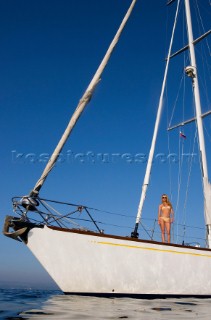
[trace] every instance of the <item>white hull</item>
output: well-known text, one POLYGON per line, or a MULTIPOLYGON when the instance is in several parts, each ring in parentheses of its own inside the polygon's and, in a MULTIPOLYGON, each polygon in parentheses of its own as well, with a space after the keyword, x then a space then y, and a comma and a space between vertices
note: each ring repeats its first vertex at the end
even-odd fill
POLYGON ((32 252, 61 289, 64 293, 79 294, 87 294, 111 296, 116 295, 132 296, 139 295, 167 296, 171 295, 176 296, 211 296, 211 250, 205 249, 165 244, 139 240, 128 238, 124 238, 56 228, 44 227, 44 229, 34 228, 29 232, 27 245, 32 252))

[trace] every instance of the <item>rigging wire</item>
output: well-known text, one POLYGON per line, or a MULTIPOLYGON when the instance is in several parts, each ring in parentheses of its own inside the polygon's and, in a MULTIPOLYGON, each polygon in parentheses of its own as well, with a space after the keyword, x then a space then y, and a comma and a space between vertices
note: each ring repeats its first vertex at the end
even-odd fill
MULTIPOLYGON (((178 156, 179 160, 178 164, 179 164, 178 172, 177 187, 177 200, 175 210, 175 218, 177 217, 178 211, 180 200, 180 194, 182 179, 182 174, 183 158, 184 142, 185 141, 181 142, 180 136, 179 138, 179 142, 178 149, 179 154, 178 156), (181 146, 182 143, 182 147, 181 146), (181 150, 182 149, 182 152, 181 150)), ((178 227, 178 223, 177 224, 177 238, 176 243, 178 243, 178 236, 179 232, 178 227)), ((179 134, 177 135, 179 136, 179 134)), ((177 220, 178 221, 178 217, 177 220)))
MULTIPOLYGON (((181 179, 179 184, 178 185, 178 207, 179 205, 180 199, 180 195, 182 180, 182 168, 184 156, 184 140, 182 143, 182 150, 181 157, 182 161, 181 162, 180 173, 180 177, 181 179)), ((185 118, 185 101, 186 83, 186 79, 184 74, 183 89, 183 100, 182 104, 183 118, 183 122, 185 118)), ((183 66, 184 70, 186 65, 187 65, 188 56, 187 54, 187 58, 185 54, 184 55, 183 62, 183 66)), ((186 232, 185 225, 183 222, 183 236, 186 232)), ((178 225, 177 228, 177 236, 179 232, 178 231, 178 225)), ((179 142, 181 142, 181 140, 179 137, 179 142)), ((184 28, 183 27, 183 32, 184 32, 184 28)), ((184 240, 183 238, 183 242, 184 244, 184 240)), ((183 38, 184 36, 184 34, 183 33, 183 38)), ((184 129, 183 132, 184 134, 184 129)), ((178 238, 177 239, 178 241, 178 238)))
MULTIPOLYGON (((182 75, 180 80, 180 84, 178 90, 177 96, 176 96, 172 111, 172 114, 168 125, 169 129, 172 125, 173 119, 175 112, 177 104, 178 104, 180 92, 181 90, 182 84, 184 84, 185 78, 184 69, 187 64, 188 58, 187 56, 186 59, 186 63, 184 63, 184 66, 182 71, 182 75)), ((185 109, 183 106, 183 123, 185 118, 184 113, 185 109)), ((184 91, 184 88, 183 89, 184 91)), ((183 94, 184 96, 184 93, 183 94)))
POLYGON ((205 125, 204 124, 204 128, 210 142, 211 142, 211 136, 209 132, 209 131, 205 125))
POLYGON ((202 52, 202 46, 201 48, 201 52, 199 52, 199 50, 196 51, 200 53, 201 62, 203 67, 203 79, 201 75, 200 78, 199 76, 200 82, 201 87, 203 87, 205 98, 206 96, 207 106, 211 107, 211 102, 209 98, 207 80, 208 77, 210 81, 211 79, 211 65, 209 68, 209 65, 207 57, 204 50, 202 52), (210 73, 209 71, 210 68, 210 73), (207 78, 206 76, 207 74, 207 78))
MULTIPOLYGON (((205 29, 202 18, 199 7, 198 2, 197 0, 196 2, 195 9, 197 12, 197 14, 196 15, 199 28, 200 31, 200 24, 202 28, 202 32, 205 33, 206 30, 205 29)), ((209 45, 208 40, 206 37, 205 39, 208 49, 210 57, 211 55, 211 50, 209 45)), ((211 3, 211 0, 209 0, 210 1, 211 3)))
MULTIPOLYGON (((211 78, 211 67, 208 61, 207 56, 205 53, 205 50, 203 50, 204 46, 206 46, 208 51, 209 56, 211 56, 211 51, 208 40, 208 37, 206 37, 205 40, 206 41, 200 44, 201 51, 197 50, 198 51, 196 52, 200 52, 201 62, 203 66, 204 80, 205 81, 201 81, 201 85, 203 85, 204 90, 207 101, 207 105, 211 105, 208 96, 208 87, 205 75, 208 71, 208 76, 210 80, 211 78)), ((206 33, 206 30, 204 26, 201 14, 199 7, 198 1, 196 1, 195 9, 196 13, 197 20, 198 24, 198 29, 200 34, 205 33, 206 33)), ((202 77, 199 78, 202 79, 202 77)), ((196 48, 197 49, 197 45, 196 48)))
MULTIPOLYGON (((35 213, 37 218, 30 217, 30 221, 35 223, 39 225, 43 225, 53 226, 57 224, 62 228, 72 229, 72 226, 68 228, 67 223, 71 223, 79 230, 91 231, 92 229, 89 225, 82 226, 80 222, 81 221, 85 224, 94 222, 89 219, 76 217, 72 216, 78 212, 78 206, 70 203, 53 200, 44 200, 47 201, 57 203, 62 206, 63 204, 72 206, 77 207, 77 210, 67 213, 62 216, 60 212, 51 206, 50 205, 51 209, 45 204, 44 207, 47 211, 47 213, 40 210, 34 211, 30 213, 35 213), (45 216, 46 214, 50 216, 50 218, 55 218, 52 220, 45 220, 45 216), (68 219, 67 215, 71 215, 71 222, 68 219), (54 213, 50 213, 52 209, 54 213), (40 215, 41 219, 38 219, 40 215), (78 221, 79 223, 74 222, 78 221)), ((148 228, 142 223, 141 225, 144 231, 147 235, 150 240, 153 240, 153 236, 160 236, 160 230, 155 232, 155 228, 158 227, 156 219, 149 219, 143 218, 142 221, 149 220, 154 221, 154 225, 153 229, 148 228)), ((124 230, 132 230, 131 226, 129 226, 123 223, 121 225, 113 223, 109 223, 101 221, 94 219, 95 222, 103 227, 113 227, 118 228, 124 230)), ((19 215, 23 217, 25 212, 23 212, 20 202, 17 203, 17 198, 23 198, 21 197, 14 197, 13 200, 15 212, 19 215)), ((187 228, 195 228, 199 230, 202 229, 204 232, 204 228, 200 228, 195 226, 187 226, 187 228)), ((103 212, 102 210, 98 209, 93 209, 98 213, 103 212)), ((40 204, 43 205, 43 200, 39 199, 40 204)), ((109 213, 115 215, 115 214, 120 215, 117 213, 109 213)), ((103 229, 99 230, 104 233, 103 229)), ((87 208, 85 205, 83 208, 87 208)), ((96 231, 93 230, 93 232, 98 232, 96 231)), ((122 235, 122 230, 121 233, 122 235)))
MULTIPOLYGON (((104 210, 91 207, 87 206, 83 206, 84 208, 86 207, 87 209, 96 211, 105 213, 113 215, 120 216, 128 218, 133 218, 136 216, 132 215, 134 216, 125 215, 127 214, 122 214, 114 212, 104 210)), ((62 204, 72 206, 80 207, 82 205, 70 203, 68 202, 53 200, 40 198, 40 200, 51 202, 59 204, 62 204)))
MULTIPOLYGON (((175 113, 176 107, 178 104, 180 95, 182 88, 182 83, 185 87, 185 78, 184 69, 186 64, 185 63, 185 56, 184 54, 184 59, 182 73, 181 71, 180 81, 176 97, 174 102, 170 119, 168 125, 168 127, 172 127, 171 126, 173 119, 175 113)), ((181 167, 180 165, 181 163, 180 158, 181 160, 180 145, 181 140, 179 137, 179 146, 178 151, 179 149, 179 154, 178 159, 179 157, 179 163, 178 186, 177 195, 176 200, 177 198, 175 213, 175 217, 177 216, 178 210, 179 201, 180 197, 181 177, 181 167)), ((169 173, 171 196, 171 201, 172 199, 172 192, 173 194, 172 187, 172 183, 171 179, 172 179, 171 171, 171 167, 170 158, 169 159, 169 173)), ((182 118, 184 123, 184 95, 185 89, 183 86, 183 95, 182 93, 183 99, 183 104, 182 102, 183 110, 183 114, 182 118)), ((170 155, 170 151, 169 134, 168 136, 168 151, 170 155)), ((184 39, 184 27, 183 30, 183 43, 185 42, 184 39)), ((174 238, 174 224, 173 226, 173 231, 172 233, 174 238)), ((178 234, 178 227, 176 233, 178 234)))
MULTIPOLYGON (((177 200, 175 212, 175 216, 177 216, 177 238, 176 243, 178 243, 179 227, 179 223, 178 225, 179 219, 179 215, 178 211, 180 200, 181 193, 182 179, 182 171, 184 155, 184 141, 182 141, 180 137, 180 133, 178 131, 179 143, 178 147, 179 153, 179 161, 178 178, 177 200)), ((182 105, 182 115, 183 121, 184 123, 185 115, 185 100, 186 84, 184 70, 187 63, 187 61, 188 57, 184 53, 183 60, 183 76, 181 80, 183 83, 182 105)), ((183 42, 185 37, 184 35, 185 31, 185 27, 183 27, 183 42)), ((183 16, 183 26, 185 25, 184 21, 185 19, 183 16)))
POLYGON ((188 173, 186 189, 185 197, 184 201, 183 214, 183 224, 184 228, 183 239, 183 243, 186 235, 186 229, 187 213, 187 206, 188 194, 190 183, 191 169, 192 171, 193 158, 195 146, 196 141, 197 137, 197 129, 196 127, 194 140, 193 145, 193 147, 191 155, 191 159, 189 168, 188 173))

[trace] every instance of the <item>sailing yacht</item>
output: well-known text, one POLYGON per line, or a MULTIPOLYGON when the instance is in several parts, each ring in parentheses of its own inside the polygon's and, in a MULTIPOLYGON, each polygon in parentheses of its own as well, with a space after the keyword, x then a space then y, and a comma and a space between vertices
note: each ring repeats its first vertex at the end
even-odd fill
POLYGON ((197 39, 193 38, 190 4, 191 0, 170 0, 167 4, 176 7, 175 18, 169 47, 161 92, 148 160, 136 219, 133 230, 127 237, 105 233, 91 214, 92 209, 84 205, 45 199, 40 196, 42 186, 55 165, 61 151, 86 106, 90 100, 112 53, 131 14, 135 7, 136 0, 133 0, 106 54, 78 105, 64 133, 54 151, 41 176, 30 193, 25 196, 12 198, 15 216, 6 216, 3 231, 4 235, 18 241, 22 241, 30 250, 65 294, 102 296, 107 297, 119 297, 126 296, 144 298, 178 297, 182 296, 211 297, 211 187, 209 182, 202 120, 208 114, 202 114, 201 107, 197 64, 195 56, 195 46, 211 33, 210 30, 197 39), (206 240, 206 246, 202 247, 180 243, 165 243, 152 240, 139 239, 139 229, 142 217, 142 213, 150 178, 158 131, 164 103, 163 103, 170 61, 177 55, 187 50, 190 55, 190 60, 184 71, 192 84, 195 109, 195 117, 191 120, 183 121, 182 126, 191 121, 196 123, 198 135, 204 196, 204 206, 205 224, 207 229, 206 240), (185 7, 188 43, 176 53, 171 52, 178 16, 181 6, 185 7), (82 228, 79 222, 83 214, 94 225, 94 231, 86 226, 82 228), (57 210, 59 205, 66 206, 66 212, 57 210))

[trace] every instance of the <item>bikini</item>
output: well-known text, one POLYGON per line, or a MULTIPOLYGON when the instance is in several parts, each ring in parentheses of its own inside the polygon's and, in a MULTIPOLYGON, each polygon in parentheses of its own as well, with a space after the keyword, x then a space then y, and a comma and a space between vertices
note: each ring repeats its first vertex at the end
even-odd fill
POLYGON ((161 215, 160 219, 161 219, 165 222, 169 223, 170 222, 170 218, 166 217, 162 217, 161 215))
MULTIPOLYGON (((171 222, 170 217, 168 217, 160 216, 160 220, 161 219, 165 222, 170 223, 171 222)), ((171 209, 171 207, 169 206, 164 206, 161 208, 164 208, 163 207, 167 209, 171 209)), ((161 210, 162 210, 162 209, 161 209, 161 210)))

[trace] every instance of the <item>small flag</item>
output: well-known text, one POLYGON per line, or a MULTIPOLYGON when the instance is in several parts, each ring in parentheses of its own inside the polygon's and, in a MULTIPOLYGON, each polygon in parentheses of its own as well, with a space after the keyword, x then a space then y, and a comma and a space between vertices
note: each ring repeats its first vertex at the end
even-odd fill
POLYGON ((186 135, 184 134, 180 131, 180 137, 185 138, 186 140, 186 135))

